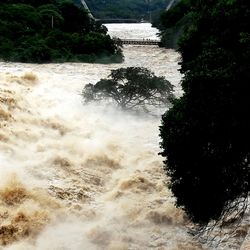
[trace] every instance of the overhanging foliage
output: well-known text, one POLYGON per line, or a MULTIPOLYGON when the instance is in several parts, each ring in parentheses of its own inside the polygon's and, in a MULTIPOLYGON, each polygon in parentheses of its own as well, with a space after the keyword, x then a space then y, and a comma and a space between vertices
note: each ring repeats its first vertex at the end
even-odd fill
POLYGON ((184 209, 192 220, 201 224, 205 224, 212 220, 219 220, 224 221, 231 217, 237 220, 241 218, 246 208, 246 203, 250 188, 249 184, 250 176, 250 118, 249 114, 250 100, 249 96, 250 88, 250 31, 248 23, 250 23, 250 15, 249 0, 215 0, 211 1, 201 0, 193 3, 192 8, 194 15, 193 23, 182 39, 180 45, 180 50, 183 59, 181 71, 185 74, 182 85, 185 92, 182 98, 176 101, 172 109, 163 116, 161 131, 163 155, 166 159, 164 167, 171 178, 170 187, 177 200, 176 204, 184 209))

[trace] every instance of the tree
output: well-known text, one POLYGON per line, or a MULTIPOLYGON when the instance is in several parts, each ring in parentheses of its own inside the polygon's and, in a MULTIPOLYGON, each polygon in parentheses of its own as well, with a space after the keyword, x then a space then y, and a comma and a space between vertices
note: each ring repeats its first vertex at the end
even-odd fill
POLYGON ((169 186, 176 198, 177 206, 182 207, 193 221, 201 225, 205 225, 212 220, 223 222, 229 218, 241 219, 247 206, 247 198, 249 194, 250 166, 250 118, 249 114, 250 100, 249 96, 250 88, 250 32, 248 24, 250 20, 249 0, 201 0, 192 5, 194 13, 193 18, 193 23, 180 42, 180 51, 182 55, 181 72, 185 74, 182 84, 184 96, 175 101, 173 107, 164 114, 160 131, 162 139, 161 146, 163 150, 162 154, 165 158, 165 169, 171 179, 169 186))
POLYGON ((86 103, 87 102, 91 101, 110 100, 115 101, 117 105, 124 109, 132 109, 140 107, 146 108, 149 105, 153 105, 153 106, 165 104, 169 104, 174 98, 173 91, 173 85, 163 77, 159 77, 155 76, 152 72, 145 68, 137 67, 130 67, 126 68, 121 68, 116 70, 112 70, 110 75, 108 79, 102 79, 94 85, 92 84, 87 84, 83 90, 82 95, 86 103))
POLYGON ((98 60, 102 62, 121 62, 123 58, 121 46, 107 34, 107 29, 99 23, 89 17, 85 9, 75 6, 72 0, 62 0, 58 1, 50 0, 6 0, 0 2, 0 60, 38 63, 73 61, 94 62, 98 60))

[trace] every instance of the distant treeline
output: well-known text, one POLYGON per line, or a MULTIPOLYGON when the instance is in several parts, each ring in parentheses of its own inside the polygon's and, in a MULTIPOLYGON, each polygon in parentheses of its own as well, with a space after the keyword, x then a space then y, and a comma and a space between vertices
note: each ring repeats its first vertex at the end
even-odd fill
MULTIPOLYGON (((171 0, 156 0, 152 1, 138 0, 85 0, 93 15, 98 19, 105 19, 116 18, 114 19, 120 18, 127 19, 132 18, 130 19, 148 20, 152 17, 157 15, 166 8, 171 0), (151 17, 149 16, 151 12, 151 17)), ((75 0, 78 4, 81 0, 75 0)))
POLYGON ((119 46, 107 34, 106 28, 97 23, 89 17, 85 10, 76 5, 70 0, 2 0, 0 4, 0 60, 23 62, 39 63, 52 62, 77 61, 98 62, 106 62, 110 61, 121 62, 123 57, 119 46))

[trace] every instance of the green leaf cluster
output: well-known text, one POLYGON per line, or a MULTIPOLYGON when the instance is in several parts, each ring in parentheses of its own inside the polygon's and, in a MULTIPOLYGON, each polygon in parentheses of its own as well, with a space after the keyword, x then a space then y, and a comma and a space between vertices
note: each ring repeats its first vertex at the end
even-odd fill
POLYGON ((238 219, 243 215, 246 207, 246 199, 249 193, 250 167, 250 117, 249 113, 250 101, 249 95, 250 89, 250 30, 249 26, 250 20, 250 8, 248 0, 231 1, 227 0, 201 0, 192 4, 193 19, 192 24, 181 40, 179 50, 182 55, 181 72, 185 75, 182 84, 184 95, 180 99, 176 100, 173 107, 163 117, 161 128, 160 127, 162 140, 161 146, 163 150, 162 155, 166 157, 165 168, 171 178, 170 187, 176 197, 178 206, 183 208, 192 220, 201 224, 205 224, 212 220, 225 220, 230 216, 234 216, 238 219))
POLYGON ((72 61, 89 61, 93 62, 102 57, 107 58, 111 57, 119 63, 123 59, 120 47, 107 34, 106 28, 97 23, 92 19, 88 15, 84 9, 77 6, 71 0, 47 0, 43 1, 25 0, 20 1, 10 0, 6 0, 0 2, 0 59, 8 61, 27 62, 38 63, 72 61))

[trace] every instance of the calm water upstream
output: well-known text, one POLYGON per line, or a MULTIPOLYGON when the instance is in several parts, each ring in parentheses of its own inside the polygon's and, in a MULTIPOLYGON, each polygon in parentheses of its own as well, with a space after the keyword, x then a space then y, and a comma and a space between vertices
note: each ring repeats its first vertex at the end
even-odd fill
MULTIPOLYGON (((162 159, 159 155, 159 132, 160 116, 154 117, 148 115, 124 113, 114 108, 97 105, 83 105, 80 94, 84 84, 97 82, 100 78, 107 77, 112 69, 130 66, 142 66, 150 69, 160 76, 164 76, 176 86, 176 94, 181 95, 179 84, 181 76, 178 70, 179 54, 172 50, 168 50, 154 46, 124 46, 125 63, 110 65, 78 63, 48 64, 41 65, 0 62, 0 234, 0 249, 17 250, 109 250, 132 249, 184 250, 209 249, 191 238, 186 229, 187 221, 181 210, 175 208, 174 200, 166 186, 167 179, 162 169, 162 159)), ((133 38, 156 39, 157 30, 146 24, 111 24, 107 26, 111 35, 123 38, 133 38)), ((237 242, 232 241, 223 245, 223 249, 237 249, 237 242)))

